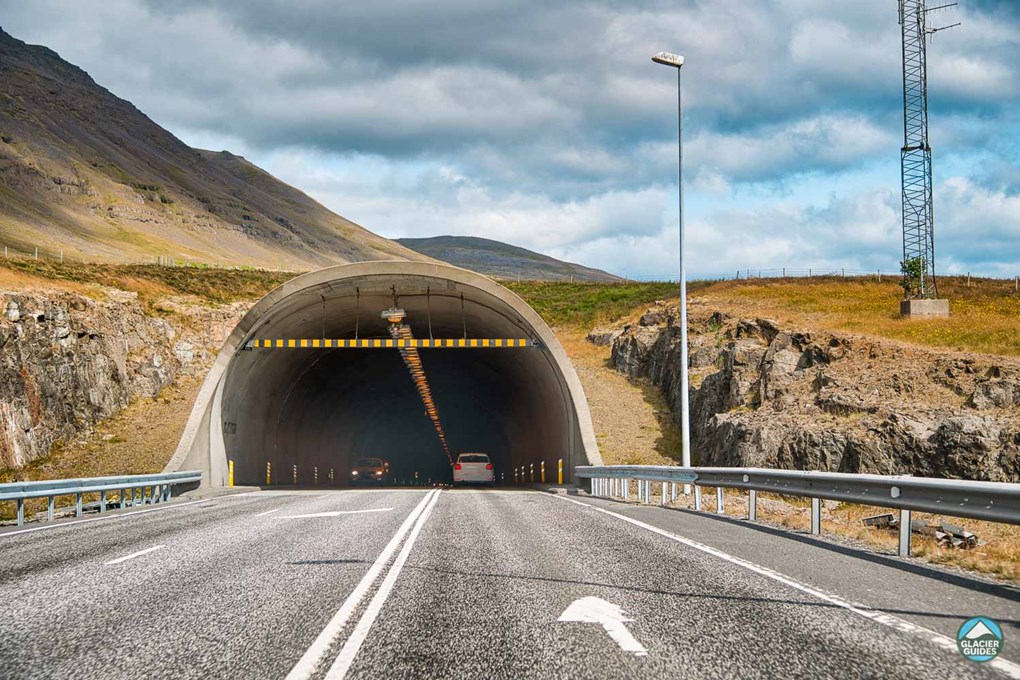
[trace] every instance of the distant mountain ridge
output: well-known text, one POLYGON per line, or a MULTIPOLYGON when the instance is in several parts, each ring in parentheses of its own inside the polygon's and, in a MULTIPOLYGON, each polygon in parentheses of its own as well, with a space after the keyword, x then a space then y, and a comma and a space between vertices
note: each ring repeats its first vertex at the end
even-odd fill
POLYGON ((25 253, 36 248, 73 257, 119 262, 139 262, 161 254, 180 260, 302 270, 339 263, 375 259, 427 259, 344 218, 233 153, 192 149, 131 105, 95 83, 88 74, 45 47, 25 44, 0 30, 0 244, 25 253))
POLYGON ((400 244, 423 255, 496 278, 512 279, 517 277, 530 280, 565 280, 607 282, 623 281, 622 278, 601 270, 563 261, 516 246, 485 238, 464 236, 439 236, 428 238, 401 238, 395 240, 400 244))

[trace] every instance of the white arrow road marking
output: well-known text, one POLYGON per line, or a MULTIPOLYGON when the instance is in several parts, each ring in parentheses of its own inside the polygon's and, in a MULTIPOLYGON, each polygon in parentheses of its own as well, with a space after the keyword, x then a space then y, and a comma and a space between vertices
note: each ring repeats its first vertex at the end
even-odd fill
POLYGON ((379 508, 377 509, 354 510, 334 511, 329 511, 317 513, 303 514, 286 516, 282 516, 281 519, 298 518, 336 517, 341 515, 369 513, 384 512, 388 512, 393 510, 393 508, 379 508))
POLYGON ((647 656, 647 649, 636 640, 624 624, 634 620, 626 617, 622 609, 616 605, 596 597, 589 596, 575 600, 561 615, 557 621, 564 622, 599 623, 609 635, 620 647, 623 651, 631 653, 637 656, 647 656))
POLYGON ((156 551, 165 547, 164 545, 158 545, 130 554, 126 556, 105 562, 105 565, 115 565, 140 556, 156 551))

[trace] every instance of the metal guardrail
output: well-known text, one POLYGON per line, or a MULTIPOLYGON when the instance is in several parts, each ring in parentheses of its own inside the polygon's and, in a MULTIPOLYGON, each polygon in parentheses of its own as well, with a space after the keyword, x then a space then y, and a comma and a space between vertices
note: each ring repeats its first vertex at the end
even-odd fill
POLYGON ((811 533, 817 535, 821 529, 821 499, 898 509, 900 513, 899 555, 908 556, 910 549, 910 513, 914 511, 1020 525, 1020 484, 946 479, 752 468, 731 468, 648 466, 633 466, 585 466, 576 468, 577 477, 591 479, 593 496, 629 498, 629 479, 638 482, 638 500, 647 503, 651 502, 651 482, 662 482, 662 504, 668 497, 676 500, 678 483, 694 485, 695 509, 701 511, 701 486, 715 487, 717 491, 717 512, 724 513, 723 488, 749 490, 747 518, 756 519, 757 491, 811 498, 811 533))
POLYGON ((171 500, 174 486, 201 482, 201 471, 180 471, 171 473, 108 477, 84 478, 20 482, 0 484, 0 501, 17 501, 17 526, 23 526, 25 519, 25 499, 44 497, 48 499, 47 519, 52 521, 55 510, 55 499, 60 496, 76 495, 76 516, 80 517, 83 512, 83 495, 89 493, 100 493, 100 512, 106 512, 108 503, 107 494, 112 491, 119 492, 118 504, 122 507, 132 507, 138 504, 150 504, 171 500))

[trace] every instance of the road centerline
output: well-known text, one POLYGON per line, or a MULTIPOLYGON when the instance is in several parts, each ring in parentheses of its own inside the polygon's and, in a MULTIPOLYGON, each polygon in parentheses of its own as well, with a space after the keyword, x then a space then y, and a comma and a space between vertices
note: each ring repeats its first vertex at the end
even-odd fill
POLYGON ((288 674, 285 680, 306 680, 312 677, 328 651, 383 570, 386 565, 414 524, 429 503, 439 492, 434 490, 428 492, 418 505, 409 514, 372 565, 334 615, 288 674))
POLYGON ((396 559, 384 578, 361 618, 341 649, 336 659, 326 675, 326 680, 341 680, 345 678, 372 626, 389 596, 398 577, 428 517, 438 501, 441 492, 436 491, 429 500, 428 504, 418 517, 408 537, 396 559))

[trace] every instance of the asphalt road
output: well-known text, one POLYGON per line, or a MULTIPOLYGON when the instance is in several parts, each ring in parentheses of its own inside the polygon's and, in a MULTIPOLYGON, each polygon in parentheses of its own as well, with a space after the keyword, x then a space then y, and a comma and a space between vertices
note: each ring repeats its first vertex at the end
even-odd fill
POLYGON ((714 516, 520 490, 267 491, 161 506, 150 512, 32 531, 0 533, 0 678, 138 677, 351 678, 734 678, 778 677, 919 678, 1020 677, 1020 631, 1020 594, 1016 589, 714 516), (970 663, 955 650, 955 630, 965 618, 980 614, 997 619, 1005 633, 1005 650, 998 665, 970 663))

